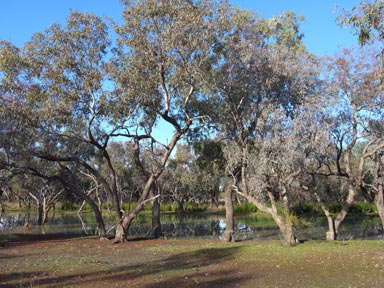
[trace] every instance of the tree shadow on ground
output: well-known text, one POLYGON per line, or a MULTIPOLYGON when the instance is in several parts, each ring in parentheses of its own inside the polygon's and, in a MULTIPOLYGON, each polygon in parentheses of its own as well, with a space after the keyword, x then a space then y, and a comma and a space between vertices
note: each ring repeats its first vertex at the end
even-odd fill
POLYGON ((57 276, 50 273, 39 271, 35 273, 16 273, 2 274, 0 283, 6 283, 11 281, 18 284, 9 284, 2 287, 19 287, 25 285, 33 285, 54 287, 86 285, 87 287, 92 285, 97 286, 98 283, 108 284, 120 283, 126 287, 138 285, 141 287, 213 287, 235 287, 234 283, 239 283, 248 279, 254 275, 238 275, 231 265, 230 261, 238 251, 239 247, 232 247, 200 249, 188 252, 178 253, 159 258, 151 262, 144 262, 132 265, 119 265, 115 267, 107 269, 98 269, 97 271, 69 274, 57 276), (217 266, 211 269, 210 266, 223 263, 227 262, 227 268, 217 266))

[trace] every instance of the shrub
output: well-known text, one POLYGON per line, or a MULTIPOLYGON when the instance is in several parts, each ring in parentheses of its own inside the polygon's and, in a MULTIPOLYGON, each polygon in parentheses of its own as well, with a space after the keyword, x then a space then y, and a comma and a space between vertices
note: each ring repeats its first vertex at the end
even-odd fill
POLYGON ((92 209, 90 204, 88 203, 87 203, 83 206, 82 211, 91 211, 92 209))
POLYGON ((374 203, 370 203, 358 202, 357 203, 353 203, 351 207, 349 212, 352 214, 368 214, 377 213, 377 208, 375 204, 374 203))
POLYGON ((187 212, 203 212, 207 210, 208 208, 208 206, 206 205, 200 205, 193 203, 189 203, 186 205, 184 205, 184 211, 187 212))
POLYGON ((308 202, 310 203, 296 203, 292 208, 292 213, 297 216, 300 215, 321 215, 322 213, 321 208, 320 210, 319 206, 314 203, 308 202))
POLYGON ((148 212, 152 212, 152 204, 150 203, 146 203, 144 207, 144 211, 148 212))
POLYGON ((249 214, 257 212, 257 210, 258 210, 256 206, 248 202, 243 202, 245 203, 237 204, 235 205, 234 209, 235 213, 244 214, 249 214))
POLYGON ((175 212, 177 209, 177 205, 175 204, 165 203, 160 205, 160 211, 164 213, 167 212, 175 212))
POLYGON ((339 203, 331 203, 327 205, 330 213, 335 214, 339 213, 341 210, 341 204, 339 203))
POLYGON ((286 222, 292 225, 296 228, 303 228, 311 225, 310 222, 309 222, 304 219, 303 219, 291 214, 286 218, 286 222))
POLYGON ((105 210, 109 210, 107 211, 113 210, 113 205, 108 203, 102 203, 102 209, 105 210))
POLYGON ((125 211, 129 211, 131 210, 136 206, 137 202, 131 202, 129 203, 123 203, 122 205, 122 209, 125 211))
POLYGON ((72 202, 68 201, 65 201, 62 203, 61 210, 66 211, 71 211, 75 210, 74 204, 72 202))

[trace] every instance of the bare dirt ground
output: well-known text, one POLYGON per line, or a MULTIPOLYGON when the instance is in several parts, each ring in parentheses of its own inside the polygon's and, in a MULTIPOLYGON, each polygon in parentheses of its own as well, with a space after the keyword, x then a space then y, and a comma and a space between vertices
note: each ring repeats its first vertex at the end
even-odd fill
POLYGON ((335 242, 309 241, 294 247, 287 247, 278 241, 268 242, 249 241, 233 243, 223 243, 218 241, 200 240, 159 240, 133 239, 123 244, 113 244, 109 241, 102 241, 92 237, 73 238, 61 235, 0 234, 0 287, 167 287, 384 287, 384 241, 361 241, 335 242))

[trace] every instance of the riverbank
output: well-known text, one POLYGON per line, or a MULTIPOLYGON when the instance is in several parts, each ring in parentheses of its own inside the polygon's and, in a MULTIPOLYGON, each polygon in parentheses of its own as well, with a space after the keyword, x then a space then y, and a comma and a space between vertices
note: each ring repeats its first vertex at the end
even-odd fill
POLYGON ((0 234, 0 287, 183 287, 384 287, 384 241, 342 241, 338 242, 308 241, 295 247, 288 247, 277 241, 248 241, 232 243, 223 243, 219 241, 201 240, 150 240, 134 238, 125 243, 115 245, 108 241, 101 241, 93 237, 85 237, 69 238, 58 235, 42 235, 0 234))

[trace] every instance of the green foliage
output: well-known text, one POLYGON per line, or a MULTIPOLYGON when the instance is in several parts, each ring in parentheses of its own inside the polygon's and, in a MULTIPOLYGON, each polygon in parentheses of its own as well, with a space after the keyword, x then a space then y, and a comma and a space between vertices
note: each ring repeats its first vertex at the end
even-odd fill
POLYGON ((327 205, 327 207, 330 213, 335 214, 339 213, 341 210, 341 204, 339 203, 331 203, 327 205))
MULTIPOLYGON (((293 215, 298 216, 306 215, 307 216, 320 216, 324 214, 318 204, 309 202, 306 203, 298 203, 292 206, 292 211, 293 215)), ((377 208, 375 204, 371 203, 358 202, 351 205, 349 212, 351 214, 362 214, 366 215, 374 213, 377 213, 377 208)), ((330 213, 335 214, 339 213, 341 209, 341 203, 331 203, 327 205, 330 213)))
MULTIPOLYGON (((367 215, 368 214, 377 213, 377 208, 375 204, 373 203, 355 202, 357 203, 353 203, 349 210, 350 215, 351 214, 363 214, 367 215)), ((341 210, 341 204, 339 203, 333 203, 327 205, 330 212, 330 213, 335 214, 339 213, 341 210)))
POLYGON ((349 212, 349 213, 354 214, 361 214, 368 215, 366 214, 378 213, 376 205, 374 203, 370 203, 358 202, 353 204, 352 205, 349 212))
POLYGON ((235 205, 234 209, 235 213, 245 214, 249 214, 257 212, 257 210, 258 210, 256 206, 248 202, 243 202, 245 203, 237 204, 235 205))
POLYGON ((177 208, 177 205, 175 204, 165 203, 160 205, 160 211, 163 213, 172 212, 176 212, 177 208))
POLYGON ((83 206, 82 211, 91 211, 92 209, 90 204, 88 203, 87 203, 83 206))
POLYGON ((123 203, 122 205, 122 209, 125 211, 129 211, 131 210, 136 206, 137 202, 131 202, 129 203, 123 203))
MULTIPOLYGON (((341 10, 340 14, 337 19, 340 26, 350 26, 355 35, 357 35, 359 45, 363 46, 370 43, 377 41, 384 43, 384 0, 373 0, 371 4, 369 1, 363 1, 357 6, 352 9, 352 11, 347 11, 344 9, 341 10)), ((381 48, 381 58, 382 66, 384 69, 384 48, 381 48)), ((384 77, 382 73, 381 78, 382 84, 384 84, 384 77)))
POLYGON ((304 215, 308 215, 315 216, 322 215, 323 212, 322 212, 320 207, 317 204, 309 202, 307 203, 297 203, 293 205, 292 209, 292 213, 297 216, 304 215))
POLYGON ((108 211, 113 209, 113 208, 112 204, 108 203, 102 203, 102 209, 107 210, 108 210, 108 211))
POLYGON ((300 218, 292 214, 285 218, 285 220, 286 222, 292 225, 296 228, 302 228, 311 225, 310 222, 309 222, 302 218, 300 218))
POLYGON ((207 205, 200 205, 193 203, 189 203, 185 205, 184 206, 184 210, 185 212, 194 213, 199 212, 203 212, 207 211, 208 207, 207 205))
POLYGON ((61 210, 66 211, 74 211, 76 209, 73 203, 69 201, 64 201, 61 206, 61 210))
POLYGON ((222 144, 218 141, 211 139, 207 139, 209 140, 200 141, 193 143, 193 150, 197 156, 196 163, 200 169, 212 172, 219 170, 224 170, 225 164, 225 160, 222 149, 222 144))
POLYGON ((384 41, 384 2, 381 0, 375 0, 371 3, 367 2, 369 1, 364 1, 350 11, 346 11, 342 9, 340 14, 337 19, 340 25, 351 26, 354 31, 358 36, 358 40, 360 45, 364 45, 374 40, 374 38, 378 38, 380 41, 384 41))
POLYGON ((144 211, 148 212, 152 212, 152 204, 150 203, 146 203, 146 205, 144 207, 144 211))

